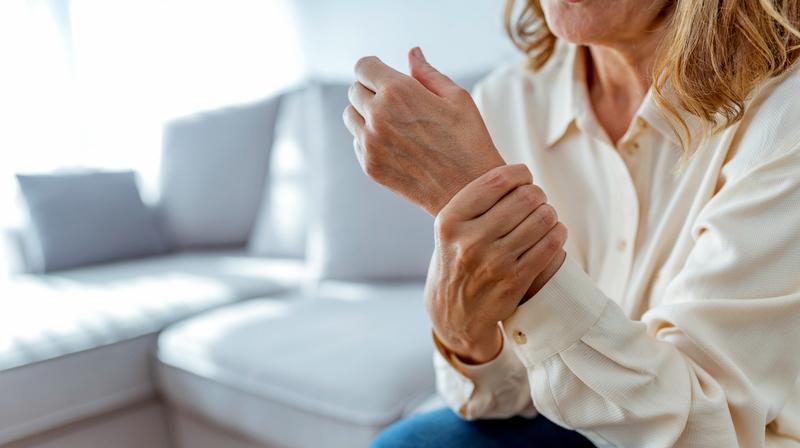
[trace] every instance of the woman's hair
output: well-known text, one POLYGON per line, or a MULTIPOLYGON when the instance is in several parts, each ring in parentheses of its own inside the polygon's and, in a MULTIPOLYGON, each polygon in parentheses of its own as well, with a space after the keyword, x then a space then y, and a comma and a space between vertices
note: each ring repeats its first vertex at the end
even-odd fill
MULTIPOLYGON (((689 150, 691 138, 687 125, 678 113, 680 108, 700 118, 714 129, 726 128, 743 117, 746 100, 752 91, 761 83, 786 71, 800 56, 800 0, 672 0, 669 7, 673 8, 666 36, 659 49, 652 76, 654 97, 658 105, 672 117, 677 126, 673 126, 685 150, 689 150), (667 89, 672 100, 667 100, 667 89)), ((528 55, 530 67, 535 70, 543 66, 555 51, 556 39, 545 22, 540 0, 522 0, 521 8, 516 0, 506 0, 504 19, 507 32, 516 46, 528 55)))

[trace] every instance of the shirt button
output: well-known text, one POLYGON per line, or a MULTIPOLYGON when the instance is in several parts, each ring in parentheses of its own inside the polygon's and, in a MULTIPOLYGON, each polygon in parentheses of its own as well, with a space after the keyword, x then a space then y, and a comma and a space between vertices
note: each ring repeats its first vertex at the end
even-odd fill
POLYGON ((641 147, 640 146, 638 142, 633 142, 632 144, 632 148, 636 150, 637 150, 641 147))
POLYGON ((617 250, 621 252, 625 251, 625 250, 627 246, 627 241, 623 239, 624 240, 619 240, 617 244, 617 250))
POLYGON ((522 331, 518 330, 514 330, 512 333, 512 337, 515 342, 520 345, 523 345, 527 343, 527 337, 522 331))

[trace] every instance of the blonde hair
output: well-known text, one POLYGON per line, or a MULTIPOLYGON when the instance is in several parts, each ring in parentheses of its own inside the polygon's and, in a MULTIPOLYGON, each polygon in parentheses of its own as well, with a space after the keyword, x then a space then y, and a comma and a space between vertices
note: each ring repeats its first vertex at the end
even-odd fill
MULTIPOLYGON (((685 150, 689 151, 691 138, 687 124, 679 114, 680 108, 699 118, 715 130, 727 127, 742 119, 745 109, 745 102, 753 90, 763 82, 788 70, 800 56, 800 0, 672 0, 673 10, 666 36, 660 47, 652 73, 654 98, 659 106, 673 118, 677 126, 673 126, 685 150), (671 101, 664 93, 669 89, 671 101)), ((522 8, 516 8, 517 0, 506 0, 504 18, 506 30, 516 46, 528 55, 530 67, 535 70, 541 68, 554 53, 557 39, 548 28, 539 0, 522 0, 522 8)))

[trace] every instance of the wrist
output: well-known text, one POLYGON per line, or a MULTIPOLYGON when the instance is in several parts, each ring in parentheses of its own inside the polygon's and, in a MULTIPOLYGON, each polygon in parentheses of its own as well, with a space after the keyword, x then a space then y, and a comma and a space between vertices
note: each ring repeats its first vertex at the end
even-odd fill
POLYGON ((560 249, 542 273, 535 278, 519 304, 520 305, 526 302, 532 297, 553 277, 563 264, 566 258, 566 254, 564 250, 560 249))
POLYGON ((468 344, 460 343, 450 343, 446 341, 437 334, 436 330, 434 330, 434 336, 446 350, 456 356, 458 360, 466 364, 476 365, 486 363, 496 358, 501 352, 503 345, 503 337, 499 325, 494 325, 490 331, 485 336, 474 338, 474 342, 468 344))
POLYGON ((496 148, 491 148, 492 154, 488 158, 480 163, 472 169, 466 170, 461 177, 454 179, 450 183, 441 186, 441 191, 431 203, 424 207, 432 216, 436 216, 450 201, 453 197, 467 185, 482 175, 495 168, 506 165, 506 163, 499 154, 496 148))

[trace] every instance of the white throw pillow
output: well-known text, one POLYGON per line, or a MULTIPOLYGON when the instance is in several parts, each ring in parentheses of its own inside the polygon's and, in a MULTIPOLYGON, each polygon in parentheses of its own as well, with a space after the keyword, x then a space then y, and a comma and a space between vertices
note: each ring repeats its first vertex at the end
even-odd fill
POLYGON ((200 114, 172 122, 165 128, 163 149, 159 211, 165 230, 174 246, 181 248, 242 245, 246 243, 253 227, 267 174, 276 116, 280 101, 280 95, 256 103, 200 114))

